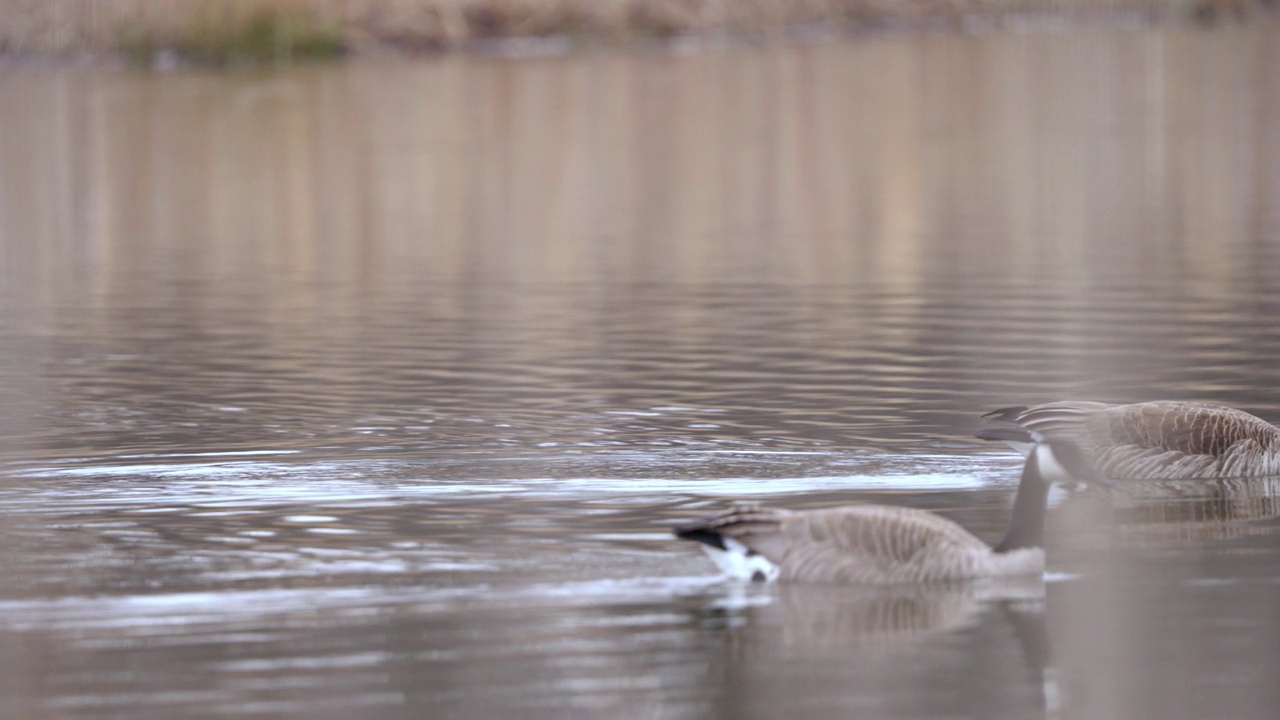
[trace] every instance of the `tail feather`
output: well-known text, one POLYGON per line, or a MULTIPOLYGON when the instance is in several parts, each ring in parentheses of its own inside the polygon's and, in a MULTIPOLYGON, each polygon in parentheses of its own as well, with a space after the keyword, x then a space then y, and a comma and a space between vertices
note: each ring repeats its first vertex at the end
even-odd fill
POLYGON ((982 440, 1012 443, 1037 443, 1045 441, 1043 434, 1020 427, 994 427, 977 429, 973 435, 982 440))
POLYGON ((1087 401, 1061 401, 1028 407, 1015 406, 992 411, 982 416, 984 420, 1005 422, 1023 427, 1050 436, 1071 438, 1087 448, 1092 445, 1089 435, 1098 415, 1113 407, 1102 403, 1087 401))
POLYGON ((701 530, 734 537, 738 537, 776 530, 778 525, 789 512, 785 510, 764 507, 757 503, 744 503, 735 504, 714 514, 708 515, 675 527, 676 536, 685 539, 699 539, 695 535, 701 530))
POLYGON ((679 539, 697 542, 723 551, 727 549, 722 535, 700 522, 679 526, 673 528, 674 535, 679 539))
POLYGON ((1028 406, 1011 406, 997 409, 984 414, 980 418, 986 421, 998 421, 1017 422, 1019 416, 1028 410, 1028 406))
POLYGON ((697 542, 725 574, 733 578, 757 581, 772 581, 779 575, 779 567, 758 550, 757 544, 768 545, 777 534, 780 521, 787 514, 786 510, 769 509, 753 504, 739 504, 715 514, 703 517, 675 527, 673 531, 677 538, 697 542))
POLYGON ((1003 442, 1026 457, 1030 457, 1037 444, 1045 439, 1040 433, 1021 427, 992 427, 988 428, 982 428, 974 432, 975 437, 983 440, 1003 442))

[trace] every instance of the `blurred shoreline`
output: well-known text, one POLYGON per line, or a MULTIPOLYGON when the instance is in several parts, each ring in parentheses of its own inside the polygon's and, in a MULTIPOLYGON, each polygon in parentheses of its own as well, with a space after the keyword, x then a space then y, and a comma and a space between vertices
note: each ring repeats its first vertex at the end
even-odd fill
POLYGON ((558 53, 580 47, 617 46, 667 42, 694 43, 735 39, 819 40, 907 32, 1055 31, 1072 29, 1239 22, 1277 16, 1280 0, 847 0, 219 0, 213 3, 184 0, 0 0, 0 58, 115 60, 148 67, 178 64, 234 65, 371 55, 473 52, 513 55, 558 53))

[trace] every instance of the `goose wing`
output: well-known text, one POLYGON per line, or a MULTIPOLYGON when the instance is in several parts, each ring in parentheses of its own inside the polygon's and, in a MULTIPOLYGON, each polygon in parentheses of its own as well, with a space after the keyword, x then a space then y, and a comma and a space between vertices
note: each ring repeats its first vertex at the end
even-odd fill
POLYGON ((1025 406, 1017 406, 998 409, 981 416, 986 420, 999 420, 1013 423, 1030 430, 1049 435, 1069 437, 1088 449, 1094 448, 1089 433, 1091 419, 1118 406, 1095 402, 1077 401, 1063 401, 1029 407, 1025 406))
POLYGON ((911 508, 865 505, 796 512, 746 505, 736 507, 677 529, 678 536, 726 549, 724 537, 742 544, 751 553, 758 553, 777 566, 781 578, 792 581, 882 584, 953 579, 981 574, 978 566, 991 554, 990 547, 957 524, 941 516, 911 508))
POLYGON ((1275 471, 1266 459, 1280 453, 1280 429, 1248 413, 1228 407, 1198 402, 1158 401, 1121 405, 1086 402, 1063 401, 1025 408, 1006 408, 989 413, 983 417, 1009 421, 1044 434, 1071 437, 1088 450, 1102 473, 1114 477, 1155 479, 1162 478, 1222 477, 1264 474, 1275 471))
POLYGON ((935 514, 912 508, 866 505, 792 514, 781 526, 781 533, 786 540, 786 550, 779 563, 783 577, 795 580, 819 582, 875 583, 924 582, 963 578, 983 574, 978 566, 991 555, 990 547, 953 521, 935 514))

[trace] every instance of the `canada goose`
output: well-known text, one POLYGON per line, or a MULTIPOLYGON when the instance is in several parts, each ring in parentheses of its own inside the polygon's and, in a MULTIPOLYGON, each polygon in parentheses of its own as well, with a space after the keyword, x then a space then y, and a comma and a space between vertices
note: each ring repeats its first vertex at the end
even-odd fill
POLYGON ((1002 541, 992 548, 953 521, 925 510, 881 505, 859 505, 804 511, 765 508, 757 504, 742 504, 674 528, 677 538, 699 542, 726 575, 750 580, 885 585, 1038 574, 1044 571, 1043 537, 1047 496, 1051 481, 1104 480, 1093 471, 1080 448, 1070 440, 1051 438, 1020 428, 986 428, 975 433, 981 439, 1024 443, 1033 447, 1024 465, 1008 529, 1002 541))
MULTIPOLYGON (((1039 405, 1003 408, 983 415, 983 419, 1007 421, 1037 433, 1076 440, 1090 457, 1095 468, 1107 477, 1137 479, 1229 478, 1280 474, 1280 428, 1248 413, 1228 407, 1199 402, 1157 401, 1118 405, 1090 402, 1063 401, 1039 405)), ((1031 446, 1014 440, 1010 443, 1026 454, 1031 446)))

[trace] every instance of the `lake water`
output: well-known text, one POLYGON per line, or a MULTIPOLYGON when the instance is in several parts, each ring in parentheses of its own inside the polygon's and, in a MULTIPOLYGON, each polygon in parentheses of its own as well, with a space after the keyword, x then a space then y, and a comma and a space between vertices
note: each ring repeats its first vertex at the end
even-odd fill
POLYGON ((1085 492, 1054 498, 1045 582, 886 591, 725 584, 697 549, 669 538, 670 524, 743 497, 799 508, 873 500, 937 510, 992 540, 1002 533, 1020 459, 969 437, 987 409, 1058 399, 1209 399, 1280 419, 1280 25, 1156 31, 902 36, 808 45, 736 44, 523 58, 384 59, 259 73, 135 72, 10 67, 0 72, 0 710, 4 719, 191 718, 1266 718, 1280 705, 1280 480, 1122 488, 1113 498, 1085 492))

